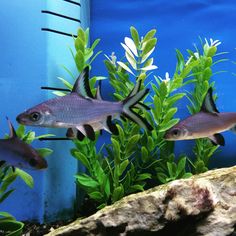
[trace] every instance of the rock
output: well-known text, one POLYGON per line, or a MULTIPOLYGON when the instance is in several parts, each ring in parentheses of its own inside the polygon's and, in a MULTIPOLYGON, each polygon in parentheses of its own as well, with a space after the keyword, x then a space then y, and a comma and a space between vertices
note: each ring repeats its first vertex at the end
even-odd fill
POLYGON ((110 235, 114 236, 123 235, 134 235, 136 236, 143 235, 168 236, 166 235, 184 236, 193 235, 216 236, 233 235, 236 227, 236 165, 235 167, 219 169, 211 171, 185 179, 177 180, 140 193, 130 195, 122 199, 114 204, 103 209, 91 216, 82 220, 78 220, 68 225, 55 230, 47 235, 49 236, 62 235, 76 235, 80 236, 95 235, 110 235))

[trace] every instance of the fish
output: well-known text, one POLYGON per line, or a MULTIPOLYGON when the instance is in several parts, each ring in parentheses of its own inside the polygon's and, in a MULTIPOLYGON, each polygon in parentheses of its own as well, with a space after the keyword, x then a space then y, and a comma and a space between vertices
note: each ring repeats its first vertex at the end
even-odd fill
POLYGON ((201 108, 199 112, 186 118, 178 123, 165 132, 164 139, 172 141, 182 140, 186 140, 204 138, 209 138, 214 145, 218 145, 225 146, 225 141, 223 135, 219 134, 225 131, 230 130, 235 133, 236 131, 236 112, 224 112, 220 113, 217 108, 214 101, 213 96, 213 90, 211 86, 207 92, 206 96, 204 98, 201 108))
POLYGON ((77 130, 77 138, 81 140, 85 137, 87 137, 92 140, 95 140, 95 131, 104 129, 115 135, 118 135, 118 129, 115 123, 114 124, 112 119, 124 117, 131 120, 146 129, 151 131, 153 128, 143 117, 133 110, 133 107, 147 109, 147 106, 140 102, 148 93, 150 89, 144 89, 139 92, 140 82, 137 84, 127 97, 122 101, 116 102, 106 101, 102 99, 99 88, 95 97, 93 95, 89 86, 89 67, 85 67, 77 79, 71 92, 65 96, 53 98, 45 101, 33 107, 18 115, 16 119, 20 124, 34 126, 56 128, 67 128, 67 137, 74 136, 74 131, 77 130))
POLYGON ((8 124, 10 131, 9 138, 5 139, 0 139, 0 157, 1 165, 12 166, 13 168, 16 167, 26 169, 38 170, 47 168, 47 161, 42 157, 40 155, 33 147, 26 143, 18 137, 17 136, 16 132, 12 124, 8 118, 7 119, 8 124))

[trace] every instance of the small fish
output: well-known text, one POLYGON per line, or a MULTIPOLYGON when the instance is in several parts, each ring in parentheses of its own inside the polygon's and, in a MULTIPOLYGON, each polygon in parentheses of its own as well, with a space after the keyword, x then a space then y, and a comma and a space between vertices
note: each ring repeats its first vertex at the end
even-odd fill
POLYGON ((181 121, 166 132, 164 138, 167 140, 184 140, 191 139, 206 138, 206 137, 210 139, 214 145, 219 145, 224 146, 225 142, 224 138, 220 133, 227 130, 236 131, 236 112, 231 112, 219 113, 214 102, 212 94, 212 88, 209 89, 204 99, 200 112, 197 113, 189 117, 182 121, 181 121))
POLYGON ((128 97, 124 101, 118 102, 111 102, 102 100, 99 87, 96 97, 93 97, 89 84, 89 67, 86 67, 81 73, 75 83, 72 92, 62 97, 53 98, 31 108, 17 116, 17 121, 22 124, 26 125, 57 128, 67 128, 67 137, 73 137, 75 129, 77 132, 77 137, 81 140, 86 136, 92 140, 95 140, 95 131, 104 129, 114 134, 118 134, 118 130, 116 126, 112 121, 114 118, 118 118, 121 116, 125 117, 135 122, 145 129, 152 130, 152 126, 142 117, 131 109, 135 107, 148 108, 139 101, 143 99, 149 90, 146 89, 139 91, 139 83, 133 90, 128 97))
POLYGON ((0 139, 0 156, 1 164, 7 164, 5 165, 16 167, 30 169, 42 169, 47 168, 47 163, 45 159, 39 155, 35 149, 17 137, 15 130, 8 118, 7 119, 10 131, 9 138, 7 139, 0 139))

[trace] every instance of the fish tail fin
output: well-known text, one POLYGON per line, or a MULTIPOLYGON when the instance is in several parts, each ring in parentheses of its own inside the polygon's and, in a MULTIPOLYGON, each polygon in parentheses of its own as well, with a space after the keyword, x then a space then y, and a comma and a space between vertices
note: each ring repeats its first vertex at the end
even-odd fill
POLYGON ((142 127, 151 131, 152 130, 153 130, 152 126, 148 123, 146 119, 145 119, 137 113, 132 110, 133 107, 136 107, 137 104, 140 104, 140 101, 146 96, 149 91, 149 89, 144 89, 140 91, 136 90, 138 91, 134 94, 132 91, 130 94, 123 102, 123 106, 122 115, 127 118, 131 120, 136 123, 142 127))

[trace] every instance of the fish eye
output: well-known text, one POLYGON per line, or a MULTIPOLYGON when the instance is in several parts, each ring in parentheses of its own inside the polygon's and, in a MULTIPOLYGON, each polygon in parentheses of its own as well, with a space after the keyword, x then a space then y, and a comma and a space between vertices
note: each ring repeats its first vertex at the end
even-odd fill
POLYGON ((174 137, 178 137, 180 135, 181 131, 179 129, 175 129, 172 131, 172 134, 174 137))
POLYGON ((31 158, 29 161, 30 166, 35 167, 37 165, 37 161, 35 159, 31 158))
POLYGON ((34 112, 30 114, 30 120, 33 121, 38 121, 39 120, 41 116, 39 112, 34 112))

